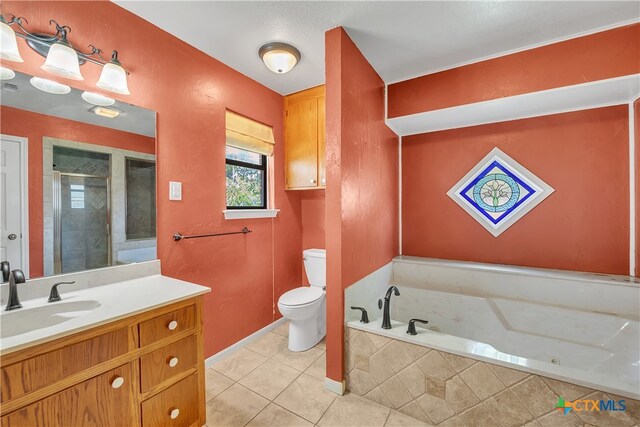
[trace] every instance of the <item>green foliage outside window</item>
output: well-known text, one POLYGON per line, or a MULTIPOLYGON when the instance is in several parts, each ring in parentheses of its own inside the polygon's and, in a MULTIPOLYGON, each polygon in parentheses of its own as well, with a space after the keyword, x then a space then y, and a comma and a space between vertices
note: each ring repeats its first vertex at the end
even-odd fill
POLYGON ((262 171, 257 169, 226 164, 226 198, 228 207, 255 207, 259 208, 263 206, 262 195, 262 171))
POLYGON ((266 208, 265 198, 266 194, 266 156, 254 152, 227 146, 226 149, 226 202, 228 208, 266 208))

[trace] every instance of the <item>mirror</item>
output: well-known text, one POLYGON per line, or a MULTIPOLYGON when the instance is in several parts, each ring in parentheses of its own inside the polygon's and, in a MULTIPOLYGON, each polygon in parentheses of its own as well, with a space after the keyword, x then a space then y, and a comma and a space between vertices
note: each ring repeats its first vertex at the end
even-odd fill
POLYGON ((9 261, 12 269, 22 269, 28 279, 156 259, 156 175, 155 112, 49 81, 16 72, 13 78, 1 80, 0 105, 0 224, 1 230, 0 259, 9 261))

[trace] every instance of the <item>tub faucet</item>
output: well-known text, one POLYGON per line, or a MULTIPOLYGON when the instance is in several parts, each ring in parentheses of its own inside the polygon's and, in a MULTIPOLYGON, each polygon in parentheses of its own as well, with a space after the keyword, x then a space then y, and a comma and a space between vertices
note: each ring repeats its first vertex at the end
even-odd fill
POLYGON ((396 296, 400 296, 400 292, 396 286, 391 286, 387 291, 384 300, 384 309, 383 306, 383 301, 381 298, 378 302, 379 308, 383 309, 383 314, 382 329, 392 329, 390 318, 390 314, 389 310, 391 297, 393 292, 396 296))
POLYGON ((416 322, 427 324, 428 322, 427 320, 417 319, 411 319, 408 324, 408 328, 406 332, 407 334, 412 335, 417 335, 417 333, 415 325, 416 322))
POLYGON ((10 263, 7 261, 4 261, 0 262, 0 268, 2 276, 2 283, 4 283, 8 282, 10 274, 10 263))
POLYGON ((24 273, 21 270, 17 269, 12 271, 9 277, 9 294, 8 301, 7 305, 5 309, 7 311, 22 308, 22 306, 19 300, 18 293, 17 284, 24 283, 25 281, 24 273))

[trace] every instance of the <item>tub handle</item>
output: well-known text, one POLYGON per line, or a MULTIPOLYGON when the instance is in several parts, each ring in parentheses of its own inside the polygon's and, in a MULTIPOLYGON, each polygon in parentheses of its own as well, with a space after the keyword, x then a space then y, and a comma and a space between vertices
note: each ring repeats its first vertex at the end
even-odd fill
POLYGON ((361 317, 360 322, 365 324, 369 323, 369 320, 367 312, 365 308, 361 307, 351 306, 350 308, 354 310, 361 310, 361 317))
POLYGON ((408 324, 408 328, 406 332, 407 334, 412 335, 417 335, 417 332, 415 327, 415 323, 418 322, 425 324, 429 323, 428 322, 427 320, 417 319, 411 319, 408 324))

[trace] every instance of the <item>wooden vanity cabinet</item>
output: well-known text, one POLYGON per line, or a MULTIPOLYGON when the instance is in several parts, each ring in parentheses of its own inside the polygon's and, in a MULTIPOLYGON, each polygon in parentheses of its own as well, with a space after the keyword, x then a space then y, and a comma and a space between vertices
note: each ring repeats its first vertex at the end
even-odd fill
POLYGON ((325 166, 325 89, 323 85, 286 96, 284 101, 285 105, 285 118, 284 122, 285 134, 285 184, 287 190, 299 190, 324 188, 326 183, 325 166))
POLYGON ((204 381, 204 363, 201 313, 202 297, 198 297, 152 310, 56 340, 13 352, 2 357, 0 367, 2 386, 0 413, 0 427, 47 426, 156 426, 192 427, 204 425, 206 420, 204 381))
POLYGON ((130 363, 109 371, 28 405, 1 418, 1 427, 50 426, 128 426, 137 424, 137 414, 133 376, 134 365, 130 363))

